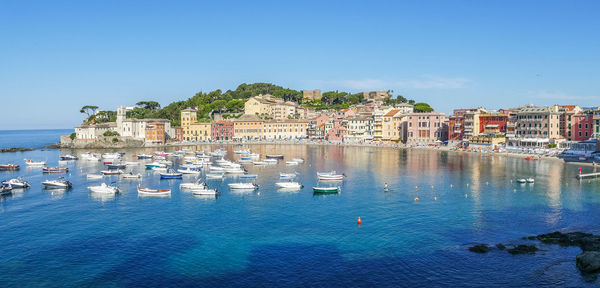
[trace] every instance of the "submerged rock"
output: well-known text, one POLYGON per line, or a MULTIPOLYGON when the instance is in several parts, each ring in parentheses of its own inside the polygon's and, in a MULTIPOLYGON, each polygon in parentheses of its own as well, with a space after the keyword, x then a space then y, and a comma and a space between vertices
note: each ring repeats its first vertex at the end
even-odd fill
POLYGON ((506 248, 506 246, 500 243, 499 243, 495 245, 497 246, 496 247, 500 250, 505 250, 506 248))
POLYGON ((535 245, 519 245, 517 246, 507 250, 509 253, 514 255, 519 254, 532 254, 539 250, 535 245))
POLYGON ((600 252, 596 251, 587 251, 580 254, 576 257, 576 263, 577 267, 581 272, 586 273, 593 273, 600 272, 600 252))
POLYGON ((468 248, 469 250, 469 251, 477 253, 485 253, 489 251, 489 247, 485 244, 479 244, 472 246, 468 248))
POLYGON ((575 232, 563 233, 557 231, 550 233, 537 235, 537 239, 543 243, 548 244, 555 244, 563 246, 576 246, 580 247, 584 251, 600 251, 600 236, 595 235, 588 233, 579 232, 575 232))

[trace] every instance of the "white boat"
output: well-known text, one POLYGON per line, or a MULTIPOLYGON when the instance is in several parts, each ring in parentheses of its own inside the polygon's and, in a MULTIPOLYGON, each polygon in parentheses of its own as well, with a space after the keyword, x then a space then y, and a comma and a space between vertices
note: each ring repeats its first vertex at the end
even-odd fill
POLYGON ((253 165, 259 166, 266 165, 269 163, 262 161, 255 161, 251 163, 255 164, 253 165))
POLYGON ((96 180, 103 179, 103 176, 105 175, 99 174, 87 174, 86 177, 89 180, 96 180))
POLYGON ((196 181, 198 182, 190 183, 184 183, 180 184, 180 189, 190 190, 194 189, 198 190, 199 189, 208 189, 208 186, 200 180, 196 181))
POLYGON ((122 156, 118 153, 103 153, 101 156, 102 159, 113 160, 120 159, 121 157, 122 156))
POLYGON ((256 159, 260 158, 260 154, 258 153, 252 153, 248 154, 249 157, 255 159, 256 159))
POLYGON ((245 189, 243 190, 249 189, 247 190, 251 189, 254 190, 259 188, 260 187, 256 184, 252 183, 229 183, 228 186, 232 189, 245 189))
POLYGON ((525 183, 528 181, 524 178, 521 178, 516 180, 518 181, 516 182, 521 183, 525 183))
POLYGON ((119 170, 102 170, 104 171, 99 171, 104 175, 119 175, 123 173, 123 171, 119 170))
POLYGON ((317 176, 324 175, 335 175, 336 173, 336 171, 332 170, 333 171, 323 172, 317 172, 317 176))
POLYGON ((151 196, 167 196, 171 195, 171 189, 159 189, 143 188, 138 185, 137 189, 138 193, 138 195, 151 196))
POLYGON ((222 179, 224 175, 222 174, 212 173, 208 173, 210 174, 206 174, 206 179, 222 179))
POLYGON ((125 165, 128 166, 136 166, 140 165, 140 162, 125 162, 125 165))
POLYGON ((288 189, 302 189, 303 187, 304 186, 297 182, 278 182, 274 184, 278 187, 288 189))
POLYGON ((283 179, 294 179, 296 176, 296 174, 294 173, 280 173, 280 178, 283 179))
POLYGON ((136 179, 141 178, 141 174, 137 173, 135 174, 132 172, 127 173, 121 174, 121 177, 125 179, 136 179))
POLYGON ((11 187, 15 189, 24 188, 29 188, 30 186, 30 184, 22 179, 21 177, 17 178, 14 178, 7 181, 3 181, 2 184, 7 184, 11 185, 11 187))
POLYGON ((45 186, 45 188, 50 189, 65 189, 70 188, 72 187, 72 183, 68 181, 59 179, 57 180, 47 180, 42 182, 41 184, 45 186))
POLYGON ((221 167, 213 166, 209 166, 209 170, 212 171, 224 171, 225 168, 221 167))
POLYGON ((339 181, 343 180, 345 176, 341 174, 332 174, 328 175, 318 175, 318 179, 321 181, 339 181))
POLYGON ((242 174, 246 172, 242 169, 238 168, 225 168, 224 171, 224 173, 229 174, 242 174))
POLYGON ((298 165, 299 163, 295 161, 286 161, 286 165, 298 165))
POLYGON ((119 188, 118 187, 106 185, 105 183, 100 184, 102 185, 94 186, 89 186, 88 189, 95 193, 110 194, 115 194, 120 192, 119 188))
POLYGON ((68 154, 66 155, 60 156, 60 160, 68 161, 71 160, 78 160, 78 157, 73 155, 68 154))
POLYGON ((304 159, 302 158, 293 158, 290 160, 298 163, 304 163, 304 159))
POLYGON ((234 153, 237 154, 248 154, 252 152, 248 149, 243 149, 245 150, 235 150, 234 153))
POLYGON ((25 159, 25 162, 27 166, 45 166, 46 164, 46 162, 44 161, 34 161, 31 159, 25 159))
POLYGON ((188 168, 183 169, 181 168, 176 170, 178 171, 177 172, 184 174, 192 174, 196 175, 200 174, 200 170, 196 170, 188 168))
POLYGON ((218 190, 216 189, 200 189, 196 190, 191 190, 192 194, 195 195, 214 195, 218 194, 218 190))
POLYGON ((278 160, 276 159, 266 159, 262 162, 264 162, 268 164, 277 164, 278 162, 278 160))
POLYGON ((158 172, 167 172, 168 170, 168 168, 166 167, 154 167, 150 170, 158 172))
POLYGON ((526 181, 528 183, 533 183, 536 181, 532 178, 527 178, 526 181))
POLYGON ((147 169, 150 169, 155 167, 159 167, 166 168, 167 165, 162 163, 160 163, 156 161, 155 162, 149 163, 145 165, 147 169))

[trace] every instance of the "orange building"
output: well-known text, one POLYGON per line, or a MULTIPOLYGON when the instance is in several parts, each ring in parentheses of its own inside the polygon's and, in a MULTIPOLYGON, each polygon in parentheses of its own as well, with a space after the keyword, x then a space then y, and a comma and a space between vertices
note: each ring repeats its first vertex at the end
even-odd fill
POLYGON ((154 143, 158 143, 162 144, 166 142, 165 135, 165 127, 164 123, 163 123, 156 121, 148 124, 146 128, 145 134, 146 136, 146 142, 154 143))

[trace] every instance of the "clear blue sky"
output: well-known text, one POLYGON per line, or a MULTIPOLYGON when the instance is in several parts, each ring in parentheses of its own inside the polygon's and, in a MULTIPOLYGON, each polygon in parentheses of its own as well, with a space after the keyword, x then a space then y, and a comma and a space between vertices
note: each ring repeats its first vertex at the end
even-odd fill
POLYGON ((2 1, 0 13, 0 99, 4 105, 0 115, 0 129, 69 128, 80 123, 83 117, 78 108, 88 104, 111 110, 120 105, 131 105, 140 100, 155 100, 165 105, 173 101, 186 99, 199 91, 234 89, 240 83, 269 82, 296 89, 346 90, 351 91, 390 89, 409 98, 430 103, 437 111, 448 113, 452 108, 482 106, 492 109, 533 103, 537 105, 565 104, 600 105, 600 1, 238 1, 70 1, 2 1))

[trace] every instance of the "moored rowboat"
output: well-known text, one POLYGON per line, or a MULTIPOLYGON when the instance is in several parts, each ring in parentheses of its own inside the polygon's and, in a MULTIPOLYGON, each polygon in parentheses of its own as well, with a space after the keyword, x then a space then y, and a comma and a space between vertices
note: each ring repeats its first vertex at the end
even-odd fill
POLYGON ((338 193, 339 191, 339 187, 313 187, 313 192, 316 193, 338 193))
POLYGON ((159 189, 143 188, 138 185, 137 189, 139 195, 144 195, 163 196, 167 196, 171 194, 171 190, 169 189, 159 189))

